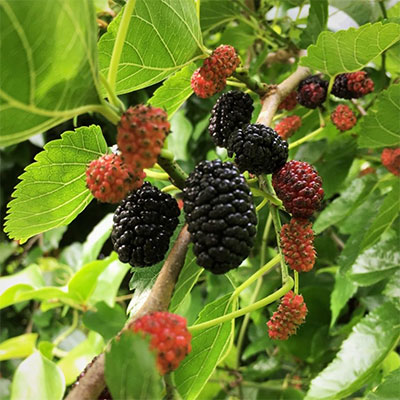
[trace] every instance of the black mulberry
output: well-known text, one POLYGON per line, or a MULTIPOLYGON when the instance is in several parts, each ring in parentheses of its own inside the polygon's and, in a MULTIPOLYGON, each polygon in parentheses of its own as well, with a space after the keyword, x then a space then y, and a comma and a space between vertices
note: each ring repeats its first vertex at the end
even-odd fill
POLYGON ((332 94, 340 98, 349 99, 362 97, 367 94, 372 92, 374 89, 374 82, 370 79, 365 71, 356 71, 358 72, 351 73, 339 74, 335 79, 332 89, 332 94))
POLYGON ((324 80, 318 75, 314 75, 308 77, 300 82, 298 87, 297 100, 300 104, 307 108, 314 109, 320 106, 326 99, 327 91, 329 82, 324 80))
POLYGON ((252 99, 248 94, 238 91, 230 91, 221 95, 214 106, 211 112, 211 117, 209 125, 209 132, 216 146, 226 147, 229 136, 237 129, 250 122, 254 108, 252 99))
POLYGON ((229 155, 231 156, 235 153, 235 162, 241 172, 248 171, 256 175, 263 174, 270 174, 280 169, 285 163, 288 156, 288 143, 280 137, 277 132, 271 128, 261 124, 250 124, 231 135, 228 145, 229 155))
POLYGON ((161 191, 146 181, 141 188, 130 193, 127 198, 123 200, 114 213, 114 223, 111 238, 113 243, 114 249, 118 254, 120 261, 135 266, 143 267, 153 265, 162 260, 169 247, 169 242, 172 235, 178 224, 178 218, 180 211, 177 202, 168 194, 161 191))
POLYGON ((216 274, 221 274, 239 266, 244 259, 248 257, 253 244, 256 231, 257 220, 250 190, 245 180, 236 167, 230 162, 223 163, 219 160, 205 161, 198 164, 195 169, 188 177, 184 191, 184 209, 192 241, 194 245, 193 249, 199 265, 216 274))

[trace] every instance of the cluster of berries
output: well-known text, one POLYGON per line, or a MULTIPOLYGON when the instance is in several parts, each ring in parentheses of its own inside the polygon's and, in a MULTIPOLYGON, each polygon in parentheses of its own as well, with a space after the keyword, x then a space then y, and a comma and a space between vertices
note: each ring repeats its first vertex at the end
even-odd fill
POLYGON ((205 59, 202 66, 193 73, 191 80, 191 85, 193 90, 198 97, 205 98, 210 97, 224 89, 226 85, 226 81, 227 77, 231 76, 241 62, 234 48, 228 45, 221 45, 212 52, 211 56, 205 59))
POLYGON ((128 109, 122 116, 118 126, 117 143, 119 150, 119 154, 107 154, 91 162, 86 171, 86 179, 87 185, 94 197, 102 202, 113 203, 118 203, 126 197, 128 193, 142 186, 145 175, 144 168, 152 167, 155 163, 163 145, 164 140, 170 129, 170 125, 167 119, 167 114, 161 109, 145 105, 138 105, 128 109))

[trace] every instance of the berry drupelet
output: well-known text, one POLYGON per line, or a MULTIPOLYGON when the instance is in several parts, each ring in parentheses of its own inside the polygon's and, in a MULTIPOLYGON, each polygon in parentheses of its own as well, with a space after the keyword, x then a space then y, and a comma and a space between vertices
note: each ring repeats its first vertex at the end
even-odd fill
POLYGON ((184 210, 186 214, 186 219, 193 244, 193 250, 199 265, 216 274, 221 274, 239 266, 244 259, 248 257, 254 242, 257 220, 250 190, 244 178, 233 164, 229 162, 224 163, 219 160, 205 161, 198 164, 195 169, 188 177, 184 191, 184 210))
POLYGON ((145 335, 151 335, 150 348, 157 352, 157 367, 162 375, 177 369, 181 362, 191 350, 191 335, 187 328, 186 319, 178 315, 167 312, 155 312, 146 315, 133 322, 129 327, 135 332, 139 332, 145 335))
POLYGON ((314 75, 308 77, 300 82, 297 93, 297 102, 307 108, 314 109, 322 105, 326 98, 329 82, 324 80, 318 75, 314 75))
POLYGON ((215 144, 221 147, 226 147, 229 136, 237 129, 250 122, 254 108, 252 99, 248 94, 238 91, 230 91, 221 95, 214 106, 211 112, 211 117, 209 125, 209 132, 215 144))
POLYGON ((169 247, 169 242, 172 235, 178 224, 178 218, 180 211, 176 201, 168 194, 161 191, 146 181, 141 188, 129 194, 127 198, 123 200, 114 213, 114 222, 111 237, 113 243, 114 249, 117 253, 120 261, 135 266, 141 267, 154 265, 163 259, 169 247))
POLYGON ((322 186, 322 179, 310 163, 293 160, 287 163, 277 172, 272 175, 272 183, 278 197, 282 202, 287 211, 297 218, 310 218, 314 212, 320 208, 324 193, 322 186))
POLYGON ((228 151, 230 156, 235 153, 235 162, 241 172, 248 171, 254 174, 270 174, 280 169, 286 162, 288 155, 288 144, 271 128, 261 124, 250 124, 232 133, 228 141, 228 151))
POLYGON ((284 224, 281 229, 280 237, 280 241, 286 264, 292 269, 301 272, 308 272, 314 267, 316 253, 313 246, 314 236, 311 222, 305 219, 292 218, 289 224, 284 224))

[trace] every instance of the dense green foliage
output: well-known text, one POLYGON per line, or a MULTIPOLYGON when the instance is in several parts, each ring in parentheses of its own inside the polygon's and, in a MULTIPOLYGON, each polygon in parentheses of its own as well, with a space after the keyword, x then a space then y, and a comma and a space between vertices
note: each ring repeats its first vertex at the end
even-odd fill
MULTIPOLYGON (((292 112, 279 110, 273 124, 286 115, 301 115, 302 126, 289 141, 289 158, 311 163, 322 177, 325 194, 323 208, 312 217, 317 259, 313 270, 300 276, 299 285, 308 309, 306 323, 286 342, 270 340, 266 323, 277 307, 277 300, 291 288, 292 279, 282 281, 281 270, 272 267, 280 260, 272 220, 287 223, 290 217, 283 209, 277 210, 259 188, 257 178, 244 174, 254 191, 258 220, 256 244, 241 267, 224 275, 213 275, 198 266, 190 244, 168 311, 185 316, 192 331, 192 351, 170 378, 182 399, 340 399, 344 398, 389 399, 399 398, 400 278, 400 181, 381 164, 382 149, 400 147, 400 58, 400 4, 395 1, 333 0, 128 0, 65 0, 0 0, 0 58, 2 62, 0 98, 1 216, 4 223, 0 246, 0 297, 1 319, 0 346, 0 400, 35 399, 61 400, 87 364, 110 344, 105 366, 106 383, 115 400, 165 397, 165 387, 155 368, 154 354, 147 349, 145 340, 131 334, 114 339, 129 318, 135 315, 148 297, 163 263, 147 268, 133 268, 119 261, 110 241, 113 206, 96 202, 85 184, 86 164, 109 151, 116 141, 116 129, 121 109, 144 102, 167 110, 172 129, 165 146, 186 174, 201 160, 228 159, 226 150, 214 146, 207 129, 211 110, 219 95, 204 100, 194 96, 189 82, 194 71, 217 45, 228 44, 236 48, 249 79, 229 78, 227 88, 247 90, 253 81, 275 86, 291 76, 299 65, 321 74, 332 84, 336 75, 365 69, 374 82, 375 91, 353 102, 330 96, 321 109, 309 110, 298 105, 292 112), (359 119, 352 130, 341 133, 330 120, 330 112, 339 104, 348 104, 359 119), (272 259, 267 275, 241 286, 272 259), (221 317, 219 325, 208 322, 221 317), (131 14, 123 12, 133 3, 131 14)), ((168 177, 158 166, 147 171, 147 179, 161 189, 171 185, 168 177)), ((257 120, 263 100, 249 89, 255 105, 253 123, 257 120)), ((184 224, 183 212, 171 243, 171 248, 184 224)), ((167 190, 180 200, 181 191, 170 186, 167 190)))

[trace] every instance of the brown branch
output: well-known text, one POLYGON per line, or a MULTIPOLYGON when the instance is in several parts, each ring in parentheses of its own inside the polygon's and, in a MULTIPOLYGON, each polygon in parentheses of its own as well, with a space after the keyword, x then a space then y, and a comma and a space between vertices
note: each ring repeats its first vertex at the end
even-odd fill
POLYGON ((257 122, 265 125, 270 127, 270 125, 279 105, 284 98, 297 87, 301 80, 305 78, 310 74, 310 70, 306 67, 299 66, 294 73, 268 93, 262 101, 262 108, 258 118, 257 122))
MULTIPOLYGON (((119 334, 126 330, 131 323, 138 318, 149 312, 168 309, 175 285, 185 261, 187 249, 190 239, 190 235, 187 229, 187 224, 182 229, 167 258, 146 301, 137 313, 131 318, 127 322, 125 326, 119 334)), ((104 374, 105 360, 105 354, 101 353, 87 368, 84 374, 71 390, 65 400, 90 400, 97 399, 105 387, 105 378, 104 374)))

